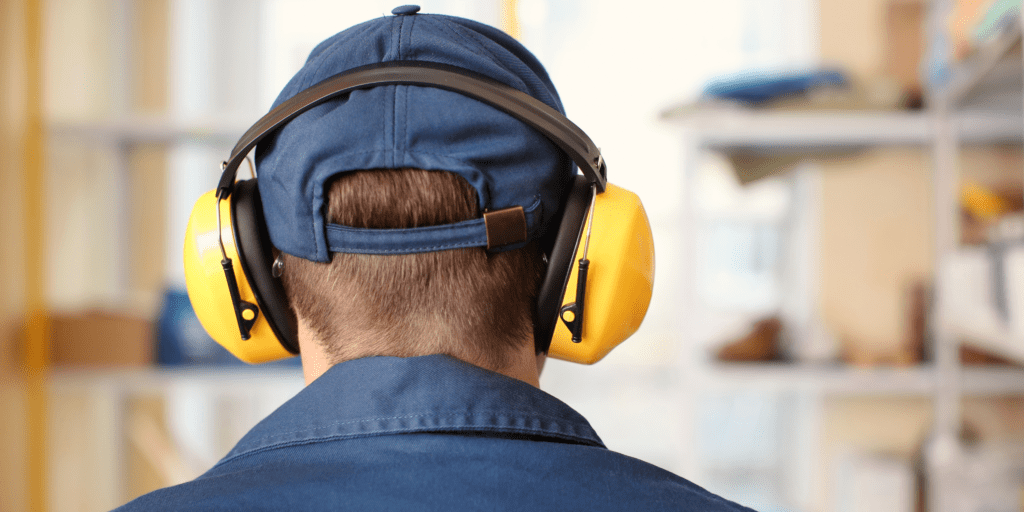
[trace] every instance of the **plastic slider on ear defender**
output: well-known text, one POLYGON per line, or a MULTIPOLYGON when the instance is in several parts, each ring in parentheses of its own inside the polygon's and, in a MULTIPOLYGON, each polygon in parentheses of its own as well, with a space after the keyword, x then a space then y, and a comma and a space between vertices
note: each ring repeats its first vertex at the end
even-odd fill
POLYGON ((559 316, 562 321, 573 335, 571 339, 573 343, 580 343, 582 340, 582 331, 584 316, 585 301, 587 274, 590 263, 588 259, 580 259, 579 264, 577 287, 575 302, 565 305, 560 309, 559 316))
POLYGON ((256 305, 241 299, 231 260, 225 257, 221 263, 223 269, 226 277, 230 295, 233 302, 240 334, 242 340, 247 340, 251 337, 250 332, 256 321, 260 311, 256 305))

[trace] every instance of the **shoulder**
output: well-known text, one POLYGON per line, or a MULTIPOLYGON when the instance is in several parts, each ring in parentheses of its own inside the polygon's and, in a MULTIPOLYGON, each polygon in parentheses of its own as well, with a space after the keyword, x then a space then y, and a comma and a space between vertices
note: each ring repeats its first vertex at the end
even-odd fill
POLYGON ((118 510, 332 510, 342 506, 360 510, 577 510, 608 511, 619 510, 749 512, 747 508, 724 499, 672 473, 642 461, 603 448, 570 443, 445 434, 416 434, 330 441, 275 449, 220 465, 195 481, 148 494, 118 510))
POLYGON ((555 450, 550 460, 556 461, 546 468, 545 477, 552 485, 544 485, 550 493, 564 492, 569 498, 565 504, 590 502, 592 510, 659 510, 727 512, 752 512, 749 508, 723 498, 676 474, 636 458, 606 449, 574 446, 567 449, 570 453, 562 454, 555 450))

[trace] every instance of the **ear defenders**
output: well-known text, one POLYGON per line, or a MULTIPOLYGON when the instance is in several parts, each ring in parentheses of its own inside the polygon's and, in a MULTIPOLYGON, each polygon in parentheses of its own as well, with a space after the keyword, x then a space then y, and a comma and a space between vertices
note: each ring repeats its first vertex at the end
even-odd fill
POLYGON ((303 112, 330 99, 356 90, 388 85, 411 85, 440 88, 468 96, 505 112, 539 131, 567 154, 583 172, 576 177, 561 212, 557 228, 540 242, 549 263, 538 294, 534 325, 536 351, 555 358, 592 365, 636 331, 645 316, 651 298, 654 273, 654 247, 649 221, 637 195, 608 183, 606 165, 596 146, 582 130, 550 106, 509 86, 461 68, 419 61, 396 61, 352 69, 329 78, 295 95, 264 116, 242 136, 223 165, 218 187, 199 198, 192 211, 183 245, 187 292, 201 324, 214 339, 241 360, 256 364, 296 355, 299 350, 295 317, 286 299, 266 225, 256 179, 235 181, 239 165, 260 141, 303 112))

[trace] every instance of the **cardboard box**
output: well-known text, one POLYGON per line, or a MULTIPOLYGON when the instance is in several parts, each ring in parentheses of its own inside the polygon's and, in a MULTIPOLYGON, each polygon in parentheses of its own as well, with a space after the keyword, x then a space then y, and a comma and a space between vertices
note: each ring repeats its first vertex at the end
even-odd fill
POLYGON ((917 1, 903 0, 890 2, 887 10, 886 29, 886 74, 892 78, 903 92, 921 90, 920 64, 925 48, 924 26, 926 14, 925 2, 917 1))
POLYGON ((51 317, 50 328, 53 366, 141 366, 153 364, 155 343, 154 330, 154 322, 150 319, 123 313, 95 310, 74 314, 62 314, 51 317))

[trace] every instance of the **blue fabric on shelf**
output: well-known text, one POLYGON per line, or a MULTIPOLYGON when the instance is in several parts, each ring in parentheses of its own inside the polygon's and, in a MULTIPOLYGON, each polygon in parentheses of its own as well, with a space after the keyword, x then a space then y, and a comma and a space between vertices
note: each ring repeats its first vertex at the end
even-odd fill
MULTIPOLYGON (((166 290, 156 324, 157 363, 162 366, 248 366, 214 341, 203 328, 199 321, 185 290, 172 287, 166 290)), ((261 365, 267 367, 299 367, 301 363, 300 358, 289 358, 282 361, 261 365)))
POLYGON ((714 79, 705 86, 703 94, 708 97, 731 100, 752 104, 758 104, 782 97, 806 92, 817 87, 829 86, 842 87, 849 81, 843 72, 836 70, 816 70, 816 71, 793 73, 771 72, 746 72, 714 79))

